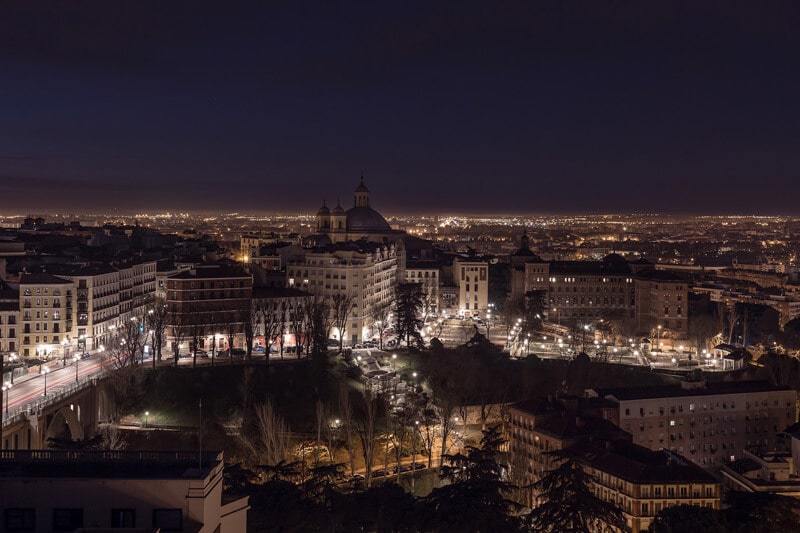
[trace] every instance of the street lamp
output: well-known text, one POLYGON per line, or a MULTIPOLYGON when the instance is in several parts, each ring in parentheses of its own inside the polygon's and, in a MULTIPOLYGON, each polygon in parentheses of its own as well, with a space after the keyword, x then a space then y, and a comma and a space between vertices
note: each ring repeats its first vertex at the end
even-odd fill
POLYGON ((657 325, 657 343, 659 347, 659 351, 661 351, 661 347, 662 345, 660 342, 660 332, 662 328, 661 324, 657 325))
MULTIPOLYGON (((13 386, 14 385, 10 382, 5 382, 1 390, 5 392, 5 412, 6 418, 8 417, 9 405, 9 398, 10 390, 13 386)), ((2 401, 2 398, 0 398, 0 401, 2 401)))
POLYGON ((65 367, 66 365, 66 361, 68 354, 69 345, 69 341, 65 338, 61 341, 62 347, 62 366, 65 367))
POLYGON ((145 411, 145 423, 144 427, 146 428, 148 427, 148 423, 149 411, 145 411))
POLYGON ((80 355, 76 354, 73 358, 75 362, 75 376, 76 384, 79 380, 79 367, 80 355))
MULTIPOLYGON (((9 362, 14 362, 18 357, 15 353, 11 352, 9 356, 9 362)), ((14 369, 12 369, 10 373, 11 374, 11 378, 10 382, 12 386, 13 385, 14 373, 14 369)))
POLYGON ((40 374, 44 376, 44 389, 43 396, 47 396, 47 375, 50 371, 48 367, 46 366, 45 366, 40 369, 40 374))

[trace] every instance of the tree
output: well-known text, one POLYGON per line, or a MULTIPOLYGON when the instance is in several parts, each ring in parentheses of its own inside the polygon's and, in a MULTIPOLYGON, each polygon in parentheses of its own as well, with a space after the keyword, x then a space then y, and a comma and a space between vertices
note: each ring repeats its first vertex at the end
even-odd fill
POLYGON ((344 440, 347 447, 351 471, 351 475, 355 475, 355 452, 353 434, 353 413, 352 404, 350 400, 350 392, 346 384, 341 384, 339 391, 339 407, 341 424, 344 431, 344 440))
POLYGON ((165 334, 169 320, 169 314, 166 301, 162 296, 156 296, 148 302, 147 307, 146 321, 147 327, 152 333, 153 347, 154 351, 153 358, 153 368, 155 369, 157 360, 160 363, 162 359, 162 349, 165 339, 165 334))
POLYGON ((382 351, 384 347, 383 342, 384 336, 384 332, 389 325, 389 318, 391 314, 394 290, 391 295, 388 299, 381 302, 374 306, 373 315, 372 314, 373 325, 377 326, 377 330, 379 337, 379 346, 382 351))
POLYGON ((371 486, 372 474, 372 469, 376 439, 376 428, 380 414, 383 410, 381 406, 382 400, 370 390, 366 389, 362 395, 358 415, 354 417, 354 427, 359 438, 361 445, 362 454, 365 465, 365 482, 367 487, 371 486))
POLYGON ((441 468, 440 477, 450 483, 433 490, 426 500, 432 515, 429 521, 430 531, 514 531, 519 529, 519 519, 512 514, 517 506, 506 497, 512 490, 511 484, 503 479, 503 470, 498 460, 503 439, 498 428, 494 426, 485 430, 479 447, 469 446, 465 454, 446 455, 445 460, 446 464, 441 468))
POLYGON ((259 455, 267 465, 276 465, 286 461, 290 455, 291 436, 289 428, 285 421, 274 409, 271 400, 255 406, 259 443, 259 455))
POLYGON ((586 473, 582 465, 566 451, 557 451, 550 454, 559 464, 534 484, 534 488, 540 495, 541 503, 532 510, 528 517, 532 531, 554 533, 569 531, 577 533, 611 532, 625 528, 625 520, 620 509, 594 495, 589 487, 591 476, 586 473))
POLYGON ((195 313, 186 316, 187 335, 191 342, 193 363, 193 367, 196 367, 197 361, 197 351, 201 340, 205 335, 207 329, 207 325, 203 317, 200 313, 195 313))
POLYGON ((265 359, 267 364, 269 364, 269 349, 272 342, 276 335, 280 333, 279 329, 281 325, 280 310, 277 306, 285 304, 280 304, 266 300, 258 302, 258 315, 262 333, 265 339, 265 359))
POLYGON ((170 331, 173 339, 172 349, 173 351, 174 363, 177 367, 179 361, 180 353, 180 348, 188 333, 189 327, 187 314, 178 312, 176 308, 170 310, 168 319, 170 331))
POLYGON ((717 322, 714 317, 708 314, 700 314, 692 317, 689 323, 689 337, 695 345, 696 351, 699 357, 703 349, 707 349, 707 341, 718 333, 717 328, 717 322))
POLYGON ((419 331, 423 324, 422 320, 419 319, 419 315, 422 308, 421 289, 421 285, 414 283, 402 283, 397 285, 395 307, 395 314, 396 328, 400 340, 406 339, 407 347, 410 348, 412 339, 419 339, 419 331))
POLYGON ((339 293, 335 293, 331 299, 331 311, 333 320, 332 325, 339 331, 339 354, 343 352, 344 335, 349 319, 356 307, 354 294, 339 293))
POLYGON ((239 332, 240 326, 238 321, 239 317, 239 313, 235 311, 227 311, 222 316, 224 320, 224 330, 227 337, 227 341, 229 361, 230 365, 233 365, 233 351, 235 340, 235 335, 239 332))
MULTIPOLYGON (((243 302, 238 309, 238 319, 242 326, 245 339, 246 358, 249 364, 252 362, 252 351, 255 337, 260 317, 259 306, 255 301, 243 302)), ((266 356, 268 362, 269 358, 269 342, 267 342, 266 351, 266 356)))

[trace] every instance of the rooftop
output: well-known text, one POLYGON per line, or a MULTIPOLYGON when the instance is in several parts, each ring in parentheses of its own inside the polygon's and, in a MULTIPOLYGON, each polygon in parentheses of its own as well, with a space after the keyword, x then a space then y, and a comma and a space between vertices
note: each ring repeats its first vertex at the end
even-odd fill
POLYGON ((72 283, 71 281, 58 277, 46 272, 40 272, 38 273, 23 273, 20 278, 20 285, 43 285, 48 284, 67 285, 72 283))
POLYGON ((604 398, 612 397, 619 401, 626 401, 646 399, 721 395, 742 394, 764 392, 792 391, 791 387, 782 387, 773 385, 767 381, 755 380, 750 381, 706 383, 705 387, 699 388, 683 389, 680 384, 657 386, 598 389, 590 389, 598 396, 604 398))
POLYGON ((81 451, 59 450, 5 450, 0 453, 0 482, 5 478, 97 478, 120 479, 204 479, 214 467, 218 466, 222 459, 221 452, 202 452, 202 472, 200 468, 200 456, 198 452, 166 451, 153 452, 149 451, 81 451))
POLYGON ((712 475, 683 457, 668 450, 653 451, 634 443, 623 440, 618 440, 613 442, 587 443, 571 447, 570 452, 582 462, 616 477, 635 483, 684 483, 688 482, 713 484, 718 483, 712 475))

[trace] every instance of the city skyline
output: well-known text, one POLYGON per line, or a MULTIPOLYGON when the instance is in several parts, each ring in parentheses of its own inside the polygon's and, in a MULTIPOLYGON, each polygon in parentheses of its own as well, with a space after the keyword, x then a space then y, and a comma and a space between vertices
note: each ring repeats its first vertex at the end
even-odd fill
POLYGON ((790 25, 799 8, 789 2, 760 7, 651 6, 625 9, 611 6, 544 7, 513 2, 501 6, 461 3, 457 12, 423 3, 386 4, 362 8, 307 4, 231 7, 221 10, 213 3, 114 6, 95 1, 70 7, 48 2, 6 4, 0 19, 0 94, 5 102, 0 137, 0 209, 4 213, 186 211, 313 214, 323 199, 346 206, 362 172, 379 207, 386 213, 542 214, 557 213, 799 214, 791 198, 800 163, 792 148, 800 111, 795 98, 800 82, 794 63, 800 44, 790 25))

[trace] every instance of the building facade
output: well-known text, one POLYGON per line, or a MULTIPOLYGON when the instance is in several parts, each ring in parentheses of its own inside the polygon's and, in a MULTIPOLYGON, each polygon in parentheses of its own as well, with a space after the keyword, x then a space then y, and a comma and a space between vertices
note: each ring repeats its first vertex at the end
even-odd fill
POLYGON ((637 331, 649 335, 655 327, 661 326, 665 336, 674 336, 678 338, 685 338, 688 333, 688 295, 690 286, 688 281, 675 273, 664 271, 651 270, 637 275, 635 281, 635 295, 636 323, 637 331))
POLYGON ((459 315, 467 317, 485 317, 488 307, 489 263, 485 261, 464 259, 456 257, 453 262, 454 280, 459 289, 459 315))
POLYGON ((547 310, 550 320, 565 323, 595 322, 605 317, 617 319, 633 319, 635 307, 634 270, 626 260, 615 254, 610 254, 601 261, 562 261, 530 262, 524 263, 525 275, 524 294, 539 293, 543 299, 543 308, 547 310))
POLYGON ((19 295, 19 307, 21 315, 21 325, 19 349, 21 357, 49 357, 60 352, 62 348, 61 342, 71 333, 73 326, 73 284, 70 280, 58 277, 48 273, 24 273, 20 276, 19 295))
POLYGON ((373 326, 382 309, 393 306, 393 291, 398 279, 398 254, 396 245, 365 242, 353 242, 319 247, 308 250, 302 260, 293 260, 287 267, 287 285, 291 288, 298 288, 328 301, 339 293, 352 300, 353 309, 344 332, 334 331, 335 339, 340 335, 348 342, 355 343, 371 338, 377 334, 373 326))
POLYGON ((735 461, 747 449, 772 450, 776 443, 776 434, 796 422, 796 392, 788 388, 777 387, 763 381, 709 383, 684 381, 682 385, 589 390, 588 395, 610 401, 615 407, 607 413, 608 419, 633 436, 633 442, 654 450, 665 448, 678 453, 704 468, 717 469, 729 461, 735 461))
POLYGON ((198 346, 189 347, 193 349, 218 350, 244 347, 244 321, 252 304, 252 277, 245 269, 238 265, 206 264, 182 271, 167 278, 167 307, 169 311, 169 323, 167 327, 167 342, 175 351, 174 343, 190 342, 190 336, 197 336, 198 346))
POLYGON ((402 281, 406 283, 415 283, 421 286, 423 305, 422 313, 424 317, 429 317, 438 315, 441 309, 440 298, 440 294, 441 272, 438 264, 432 261, 412 261, 408 260, 403 273, 404 278, 402 281))

